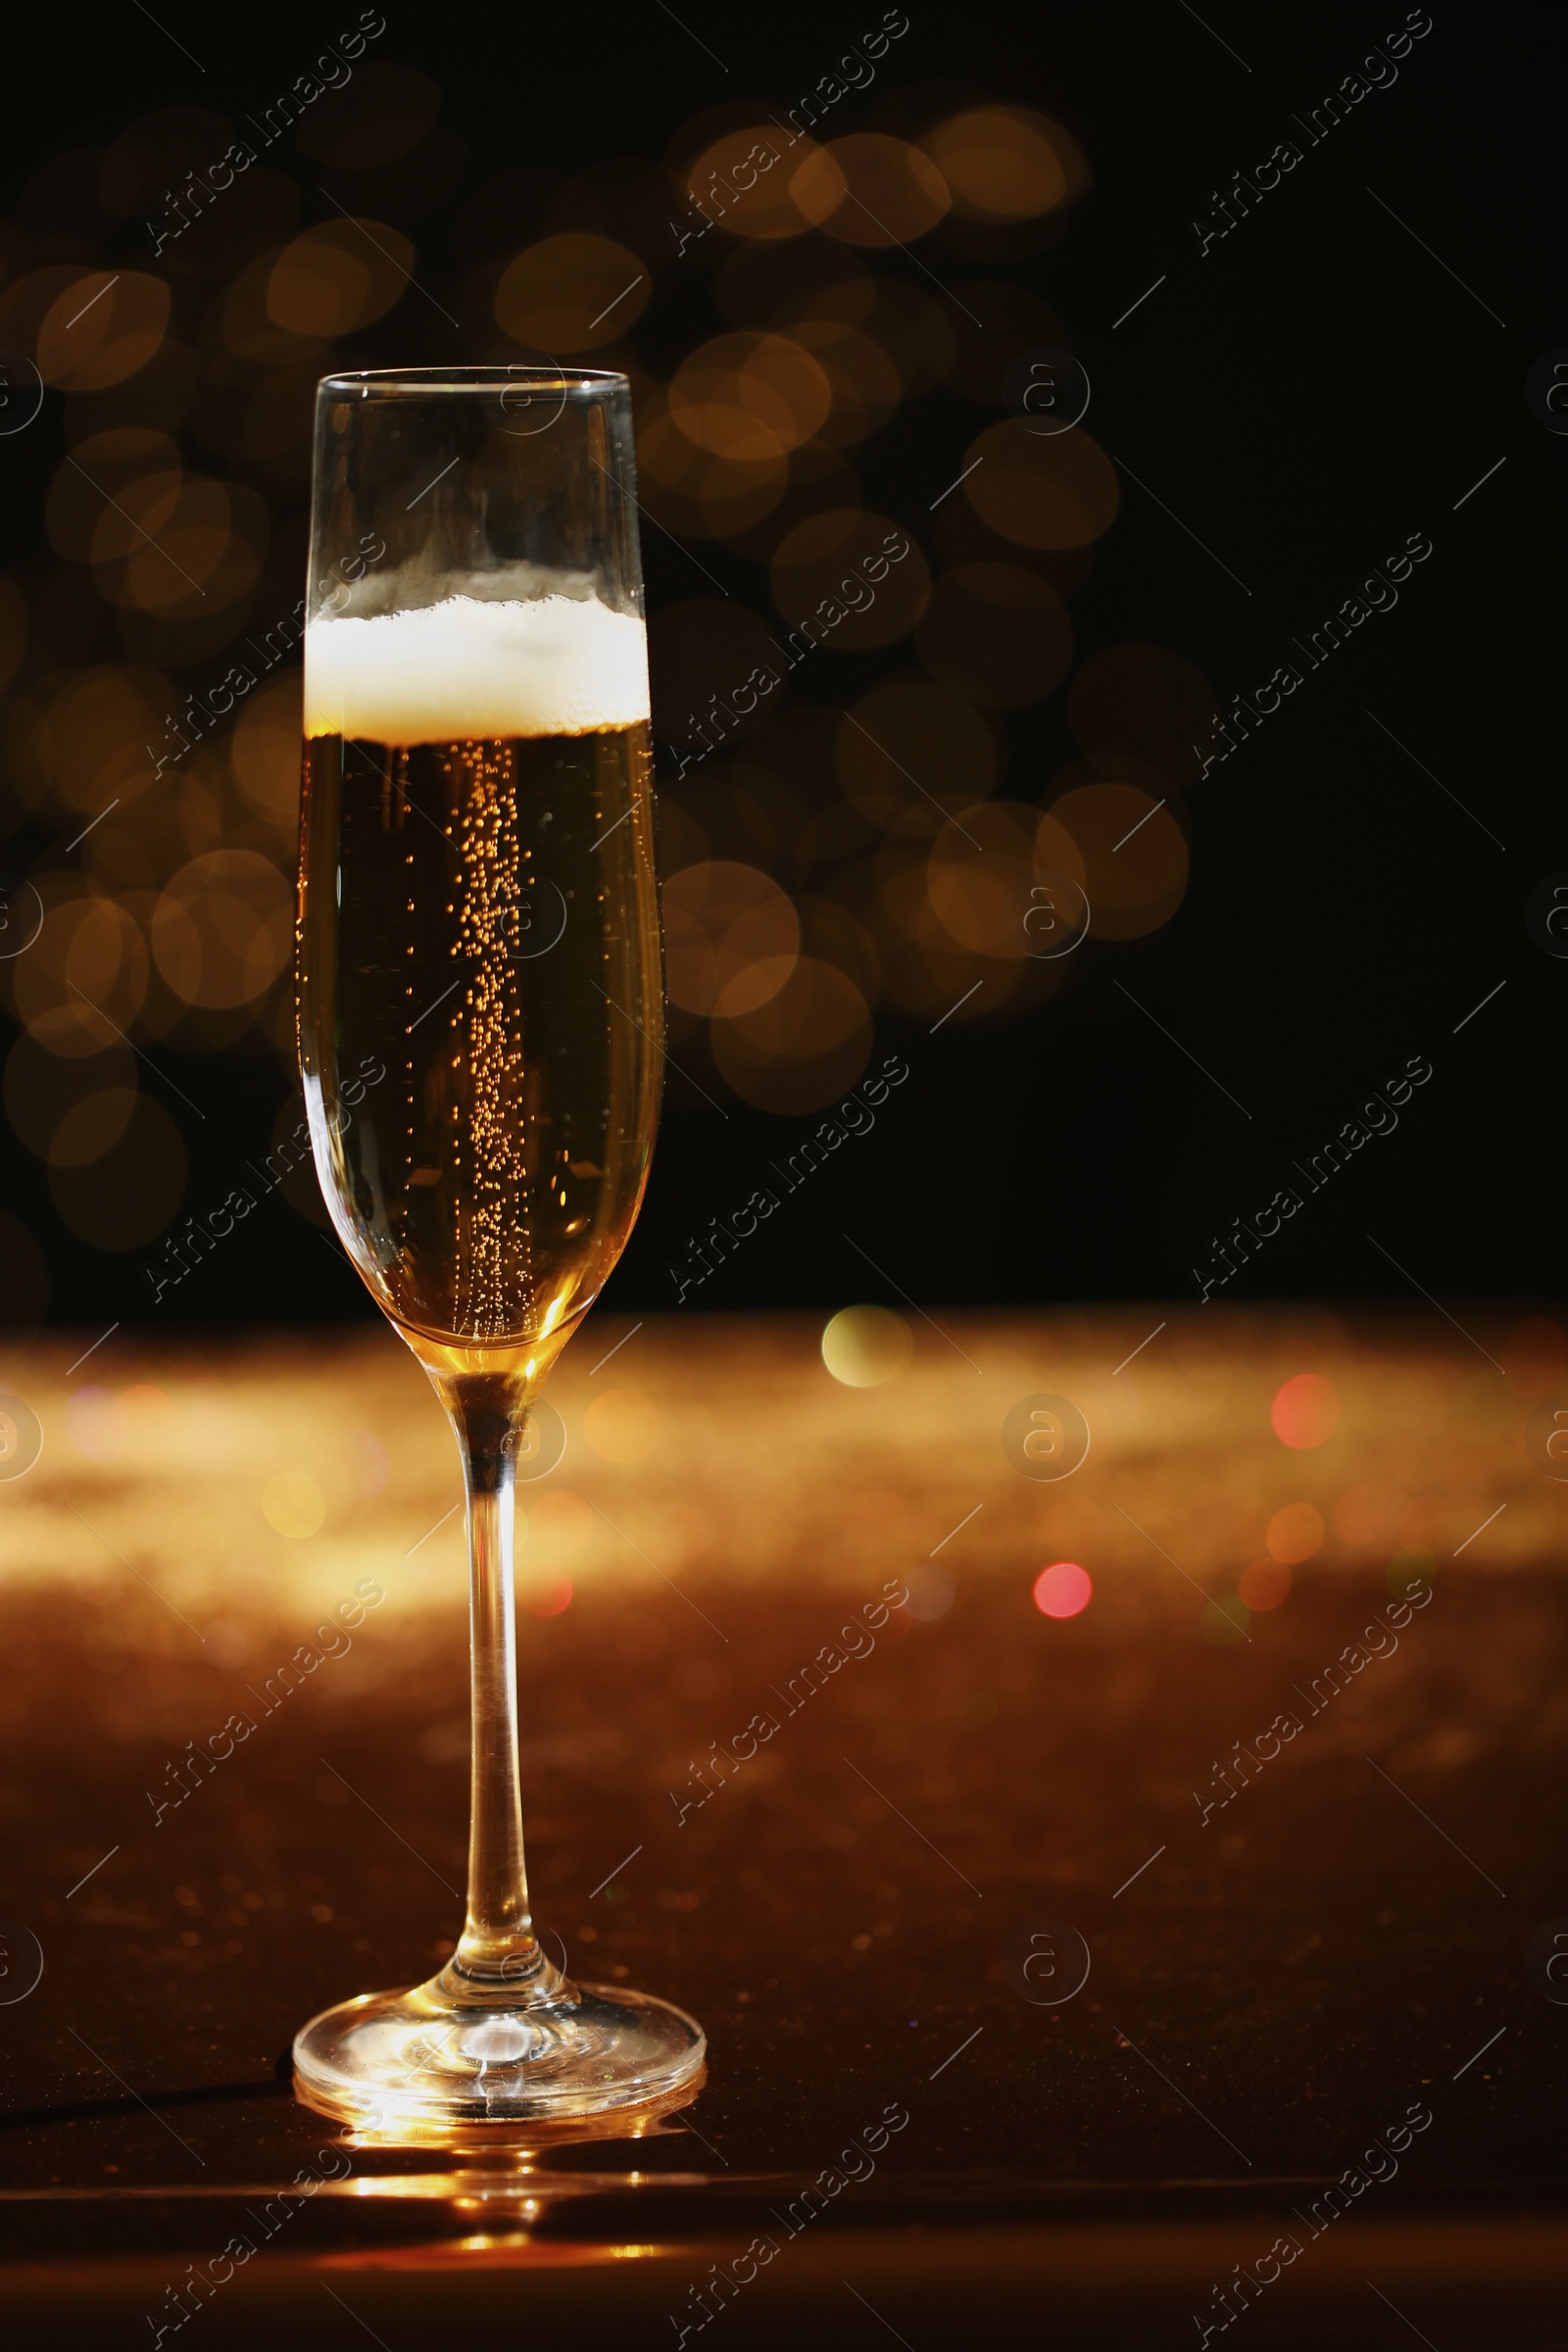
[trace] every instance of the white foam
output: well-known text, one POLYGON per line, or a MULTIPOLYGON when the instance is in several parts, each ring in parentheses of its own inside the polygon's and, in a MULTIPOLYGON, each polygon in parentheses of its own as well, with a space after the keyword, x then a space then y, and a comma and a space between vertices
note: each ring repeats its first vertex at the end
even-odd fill
POLYGON ((305 732, 403 745, 498 737, 580 733, 645 721, 650 712, 645 625, 597 602, 554 594, 527 601, 485 601, 458 594, 428 607, 367 617, 321 617, 308 624, 305 636, 305 732))

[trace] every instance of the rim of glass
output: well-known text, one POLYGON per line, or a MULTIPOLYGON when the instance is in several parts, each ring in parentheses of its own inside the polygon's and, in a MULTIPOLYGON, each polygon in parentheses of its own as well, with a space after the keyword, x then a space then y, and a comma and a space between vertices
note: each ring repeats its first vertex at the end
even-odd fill
POLYGON ((518 383, 589 394, 629 387, 629 377, 618 371, 543 365, 504 364, 481 367, 381 368, 336 373, 318 379, 318 390, 320 395, 421 394, 442 390, 482 394, 500 394, 518 383))

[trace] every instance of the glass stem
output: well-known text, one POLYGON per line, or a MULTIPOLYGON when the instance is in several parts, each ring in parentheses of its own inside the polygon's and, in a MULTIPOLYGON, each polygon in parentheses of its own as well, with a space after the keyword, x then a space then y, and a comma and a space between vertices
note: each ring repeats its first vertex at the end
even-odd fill
POLYGON ((505 1985, 511 1998, 547 1998, 560 1979, 535 1937, 529 1907, 522 1834, 518 1749, 514 1566, 514 1501, 515 1451, 521 1428, 510 1401, 459 1395, 449 1400, 464 1461, 470 1561, 470 1654, 471 1701, 470 1832, 466 1920, 462 1937, 443 1975, 451 1988, 493 1994, 505 1985))

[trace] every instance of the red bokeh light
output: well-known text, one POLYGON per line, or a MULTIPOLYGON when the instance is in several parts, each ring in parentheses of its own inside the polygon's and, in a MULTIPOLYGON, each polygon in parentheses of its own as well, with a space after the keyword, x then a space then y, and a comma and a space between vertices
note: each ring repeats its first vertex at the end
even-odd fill
POLYGON ((1281 1605, 1291 1591, 1293 1580, 1291 1567, 1268 1555, 1252 1561, 1241 1574, 1238 1587, 1239 1596, 1250 1612, 1266 1612, 1281 1605))
POLYGON ((1033 1595, 1036 1608, 1052 1619, 1064 1619, 1076 1616, 1088 1606, 1093 1591, 1092 1579, 1086 1570, 1077 1563, 1058 1561, 1043 1569, 1034 1581, 1033 1595))
POLYGON ((570 1604, 572 1597, 572 1587, 568 1579, 561 1576, 530 1592, 519 1592, 518 1596, 526 1610, 537 1617, 551 1617, 563 1613, 570 1604))
POLYGON ((1275 1394, 1271 1409, 1272 1426, 1279 1440, 1294 1449, 1307 1449, 1322 1445, 1334 1433, 1340 1419, 1340 1399, 1337 1390, 1327 1378, 1315 1373, 1301 1373, 1286 1381, 1275 1394))

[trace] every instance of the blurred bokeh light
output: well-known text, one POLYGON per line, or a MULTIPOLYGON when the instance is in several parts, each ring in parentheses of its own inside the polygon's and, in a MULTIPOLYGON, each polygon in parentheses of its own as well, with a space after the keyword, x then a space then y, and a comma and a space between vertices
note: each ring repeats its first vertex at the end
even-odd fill
MULTIPOLYGON (((660 162, 626 155, 474 168, 428 73, 369 55, 245 172, 210 185, 239 126, 209 108, 162 107, 122 127, 97 157, 45 167, 11 230, 0 342, 34 362, 61 422, 40 478, 43 553, 0 575, 0 687, 18 865, 44 911, 37 941, 0 966, 0 1004, 18 1027, 5 1063, 5 1113, 74 1240, 120 1253, 158 1238, 184 1203, 184 1088, 149 1087, 143 1051, 275 1056, 290 1080, 278 1132, 297 1124, 289 989, 300 710, 297 645, 316 378, 369 363, 554 359, 625 369, 633 385, 645 545, 676 586, 654 599, 651 645, 669 1001, 706 1096, 793 1119, 830 1105, 865 1070, 880 1020, 1014 1020, 1073 983, 1079 959, 1039 955, 1039 890, 1087 891, 1096 942, 1137 940, 1176 916, 1188 883, 1191 830, 1178 801, 1215 697, 1184 654, 1152 645, 1081 643, 1070 604, 1120 510, 1118 473, 1091 431, 1034 432, 1005 388, 1020 354, 1072 347, 1070 329, 1009 261, 1065 235, 1090 171, 1074 134, 1052 115, 972 86, 879 83, 869 113, 726 101, 680 125, 660 162), (147 222, 155 251, 126 266, 116 223, 147 222), (1063 718, 1084 760, 1063 769, 1063 718)), ((605 1398, 605 1459, 634 1458, 632 1406, 605 1398)), ((319 1224, 315 1185, 288 1179, 282 1198, 319 1224)), ((1515 1352, 1527 1383, 1550 1354, 1527 1333, 1515 1352)))
POLYGON ((1294 1376, 1280 1386, 1271 1403, 1271 1419, 1275 1433, 1286 1446, 1297 1450, 1312 1449, 1326 1443, 1338 1428, 1340 1417, 1340 1397, 1331 1380, 1320 1374, 1308 1372, 1294 1376))
POLYGON ((820 1344, 823 1362, 836 1381, 851 1388, 878 1388, 899 1375, 909 1364, 914 1349, 907 1322, 890 1309, 867 1305, 843 1308, 824 1327, 820 1344))
POLYGON ((1040 1571, 1033 1584, 1033 1596, 1036 1608, 1048 1618, 1062 1620, 1078 1615, 1089 1605, 1093 1592, 1093 1582, 1089 1573, 1079 1564, 1064 1560, 1053 1563, 1040 1571))

